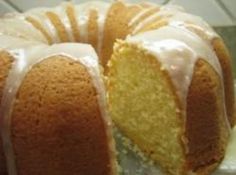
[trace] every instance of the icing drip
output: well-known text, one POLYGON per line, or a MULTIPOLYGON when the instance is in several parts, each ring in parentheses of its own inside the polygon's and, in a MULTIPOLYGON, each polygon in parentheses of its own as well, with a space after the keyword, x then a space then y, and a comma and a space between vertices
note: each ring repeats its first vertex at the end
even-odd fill
POLYGON ((75 13, 76 13, 75 15, 77 19, 78 26, 80 34, 80 42, 81 42, 85 43, 88 42, 88 27, 89 15, 90 7, 89 3, 85 3, 78 6, 75 6, 75 13))
MULTIPOLYGON (((216 175, 223 175, 227 174, 231 175, 235 174, 236 170, 236 127, 235 125, 231 132, 231 136, 226 150, 225 156, 218 169, 216 172, 216 175)), ((236 92, 236 81, 234 81, 234 88, 236 92)), ((235 98, 236 100, 236 95, 235 98)))
POLYGON ((50 35, 53 42, 54 43, 59 43, 60 41, 60 39, 57 33, 56 29, 53 25, 49 18, 48 18, 46 14, 49 10, 50 11, 52 10, 48 8, 36 8, 38 9, 34 9, 27 12, 25 14, 26 18, 28 16, 33 18, 37 20, 49 34, 50 35))
POLYGON ((163 18, 168 18, 165 20, 167 20, 169 24, 167 25, 171 25, 182 28, 186 28, 194 32, 198 32, 195 30, 201 31, 200 35, 199 33, 198 35, 206 40, 210 42, 213 38, 218 37, 218 36, 214 30, 201 18, 197 16, 192 15, 184 12, 184 10, 182 9, 167 5, 162 7, 158 14, 163 18))
POLYGON ((230 140, 227 148, 226 151, 224 159, 219 167, 217 173, 215 174, 220 175, 224 175, 226 172, 233 175, 236 171, 236 125, 232 131, 230 140))
POLYGON ((155 14, 151 15, 138 24, 134 29, 131 34, 135 34, 141 29, 145 26, 149 24, 153 21, 157 19, 159 17, 158 13, 153 13, 155 14))
POLYGON ((97 25, 98 23, 98 40, 97 47, 98 55, 101 55, 102 43, 103 43, 104 33, 104 28, 107 15, 108 10, 110 7, 111 6, 107 3, 96 2, 96 4, 94 1, 93 5, 93 9, 94 8, 97 10, 98 14, 97 25))
POLYGON ((58 15, 58 16, 62 22, 64 26, 68 37, 70 42, 74 42, 75 40, 72 29, 69 18, 66 13, 66 10, 68 3, 64 2, 61 6, 58 6, 54 9, 52 10, 51 8, 50 11, 51 11, 58 15))
POLYGON ((157 9, 157 6, 152 7, 154 6, 152 6, 148 8, 143 10, 136 14, 138 15, 134 16, 128 24, 128 26, 131 26, 138 22, 141 18, 151 11, 157 9))
MULTIPOLYGON (((160 7, 160 11, 154 13, 140 22, 134 29, 131 34, 135 34, 141 29, 145 26, 151 23, 156 21, 157 19, 161 17, 161 11, 165 10, 164 9, 172 12, 172 13, 183 10, 183 9, 178 6, 174 6, 166 5, 167 6, 162 6, 160 7)), ((168 16, 164 16, 165 18, 168 16)))
MULTIPOLYGON (((205 59, 216 71, 221 78, 221 86, 224 88, 222 78, 222 72, 220 64, 215 54, 208 44, 195 34, 191 32, 177 27, 171 26, 166 26, 159 29, 143 33, 132 37, 128 36, 126 41, 133 43, 138 43, 149 52, 156 56, 162 65, 161 69, 168 71, 173 83, 176 88, 176 92, 182 102, 185 110, 186 106, 186 101, 189 87, 192 80, 193 71, 196 61, 200 58, 205 59)), ((225 122, 225 126, 230 130, 230 126, 226 116, 226 111, 224 102, 222 104, 224 107, 224 112, 223 117, 225 122)), ((223 99, 225 98, 223 93, 223 99)))
MULTIPOLYGON (((108 113, 106 109, 105 90, 99 67, 98 59, 96 54, 92 47, 88 45, 84 44, 75 44, 71 43, 63 44, 58 44, 50 46, 46 45, 15 38, 7 36, 0 36, 0 41, 7 41, 5 42, 0 42, 0 48, 8 51, 15 59, 15 61, 9 74, 4 88, 4 92, 0 107, 1 119, 2 130, 1 131, 3 142, 4 149, 7 159, 7 163, 9 175, 17 175, 16 167, 15 162, 15 157, 11 140, 11 115, 16 95, 17 92, 24 78, 27 73, 33 66, 42 61, 52 56, 60 55, 64 55, 74 60, 79 62, 85 66, 91 76, 93 82, 97 92, 98 103, 99 103, 101 114, 104 120, 106 127, 111 129, 111 122, 108 116, 108 113)), ((110 152, 110 156, 114 163, 113 150, 113 140, 111 134, 108 129, 106 133, 108 137, 110 152)), ((111 169, 115 172, 115 166, 111 169)))
POLYGON ((28 22, 26 21, 24 16, 21 14, 15 14, 11 15, 8 15, 1 19, 0 22, 0 34, 8 35, 17 37, 24 38, 28 40, 32 40, 39 41, 45 43, 47 43, 47 41, 45 37, 36 29, 28 22))
POLYGON ((7 166, 9 175, 17 175, 16 167, 15 162, 15 155, 13 150, 13 146, 10 137, 11 139, 11 118, 12 108, 16 95, 18 89, 21 84, 24 75, 27 71, 26 66, 27 68, 27 61, 33 61, 29 59, 28 58, 30 54, 30 50, 32 52, 32 48, 36 49, 34 50, 40 49, 44 50, 44 49, 43 45, 38 45, 38 46, 34 43, 28 41, 12 38, 14 37, 0 36, 0 41, 6 41, 6 43, 4 42, 0 42, 0 48, 8 51, 15 59, 15 60, 9 73, 3 93, 0 109, 1 118, 0 119, 2 140, 3 142, 3 146, 6 157, 7 162, 7 166), (21 48, 19 43, 22 43, 22 45, 25 49, 21 48))
POLYGON ((189 14, 184 12, 184 9, 178 6, 167 5, 161 7, 159 12, 153 13, 152 15, 145 19, 135 27, 132 33, 133 34, 137 33, 140 30, 145 26, 153 22, 156 22, 156 19, 160 18, 168 21, 168 25, 169 25, 182 28, 187 28, 192 31, 196 33, 200 30, 199 36, 200 36, 209 42, 214 38, 218 36, 214 30, 203 20, 199 17, 189 14))
POLYGON ((97 20, 98 28, 98 36, 97 34, 98 40, 97 47, 98 55, 101 55, 101 50, 103 41, 104 33, 104 27, 107 15, 108 9, 109 9, 111 5, 108 3, 97 1, 92 1, 94 2, 90 2, 75 6, 77 19, 79 26, 80 34, 81 38, 80 41, 83 42, 88 42, 88 29, 89 11, 93 9, 97 11, 98 16, 97 20))

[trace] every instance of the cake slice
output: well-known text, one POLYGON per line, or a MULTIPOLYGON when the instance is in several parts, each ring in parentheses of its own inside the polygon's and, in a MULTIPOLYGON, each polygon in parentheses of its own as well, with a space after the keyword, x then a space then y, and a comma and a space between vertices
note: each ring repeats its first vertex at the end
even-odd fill
POLYGON ((195 34, 182 29, 168 26, 131 37, 129 37, 124 41, 119 41, 114 48, 114 53, 109 63, 108 80, 107 87, 108 93, 109 107, 113 121, 123 133, 129 138, 148 156, 156 163, 160 164, 163 169, 168 173, 174 175, 191 173, 200 174, 208 174, 214 170, 223 158, 230 130, 230 125, 227 118, 224 99, 222 73, 218 59, 208 45, 204 42, 195 34))

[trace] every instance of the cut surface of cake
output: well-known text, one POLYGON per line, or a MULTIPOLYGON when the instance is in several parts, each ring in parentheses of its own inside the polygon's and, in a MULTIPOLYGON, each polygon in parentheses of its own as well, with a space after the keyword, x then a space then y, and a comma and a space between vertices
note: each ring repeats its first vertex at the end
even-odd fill
POLYGON ((142 150, 168 170, 170 174, 184 174, 185 171, 191 170, 200 174, 210 172, 224 156, 230 129, 230 125, 227 118, 224 104, 223 85, 220 65, 217 58, 214 54, 197 35, 195 36, 177 28, 168 26, 161 28, 157 31, 152 31, 132 37, 128 38, 126 42, 122 42, 115 45, 114 53, 109 65, 111 68, 108 75, 108 97, 113 120, 123 132, 127 134, 129 138, 141 147, 142 150))
MULTIPOLYGON (((0 19, 0 127, 1 131, 0 148, 0 175, 39 175, 43 174, 58 175, 76 174, 87 175, 113 175, 118 174, 116 165, 115 152, 111 127, 111 118, 116 127, 127 137, 149 158, 156 164, 160 165, 164 173, 175 175, 195 174, 200 175, 209 175, 215 170, 224 157, 228 160, 227 144, 236 121, 236 114, 231 57, 223 41, 205 21, 198 17, 187 13, 180 7, 169 5, 162 6, 152 3, 128 3, 121 1, 110 3, 96 1, 76 5, 72 3, 65 3, 53 8, 40 7, 23 13, 8 14, 0 19), (107 87, 103 86, 105 78, 107 87)), ((229 173, 225 168, 224 173, 229 173)))

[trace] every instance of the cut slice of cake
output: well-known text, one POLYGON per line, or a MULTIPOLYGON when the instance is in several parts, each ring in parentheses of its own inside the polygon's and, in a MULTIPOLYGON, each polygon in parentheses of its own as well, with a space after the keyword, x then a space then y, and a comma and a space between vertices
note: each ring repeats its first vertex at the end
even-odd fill
POLYGON ((129 37, 124 41, 120 41, 115 45, 113 55, 109 64, 108 81, 107 85, 109 105, 110 110, 113 121, 123 133, 127 136, 147 155, 155 162, 161 165, 162 168, 169 173, 174 175, 190 173, 203 174, 208 174, 214 170, 223 158, 229 134, 230 127, 227 117, 224 102, 222 75, 219 61, 208 45, 200 39, 197 35, 178 28, 167 26, 154 31, 147 32, 133 37, 129 37))

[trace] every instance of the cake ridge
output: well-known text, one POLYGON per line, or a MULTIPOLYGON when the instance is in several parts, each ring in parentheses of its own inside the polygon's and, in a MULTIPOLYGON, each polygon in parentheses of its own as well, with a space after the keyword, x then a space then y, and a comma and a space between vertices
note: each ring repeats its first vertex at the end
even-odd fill
POLYGON ((41 9, 30 10, 29 12, 26 12, 25 16, 29 18, 31 18, 37 21, 48 34, 49 34, 50 38, 51 39, 53 43, 59 43, 60 41, 59 35, 58 35, 55 27, 50 20, 46 14, 47 11, 48 13, 48 10, 44 8, 42 10, 44 11, 41 11, 41 9))
POLYGON ((137 15, 133 17, 133 20, 132 18, 128 24, 128 26, 132 26, 136 24, 138 21, 144 17, 146 17, 146 15, 149 15, 147 14, 154 11, 155 13, 158 9, 159 10, 160 7, 158 6, 152 6, 148 8, 143 10, 144 11, 139 11, 141 12, 137 13, 137 15))
MULTIPOLYGON (((9 52, 15 60, 7 78, 0 107, 0 120, 2 137, 3 141, 3 145, 6 156, 8 169, 8 173, 12 175, 17 175, 14 152, 11 140, 11 114, 16 96, 18 90, 26 74, 31 70, 33 66, 53 56, 63 55, 71 59, 81 63, 85 66, 92 78, 95 87, 98 94, 97 97, 102 117, 107 128, 110 128, 106 132, 108 139, 109 143, 108 143, 110 151, 109 155, 113 163, 115 159, 113 149, 114 145, 111 133, 109 132, 111 128, 111 122, 108 115, 105 99, 105 94, 103 82, 99 75, 100 75, 100 72, 98 63, 98 59, 93 48, 91 46, 83 44, 84 45, 78 44, 69 43, 63 44, 57 44, 49 46, 43 44, 34 46, 31 44, 39 44, 37 43, 33 43, 26 40, 22 40, 13 38, 9 40, 9 38, 2 36, 0 36, 1 41, 8 40, 8 47, 5 47, 4 50, 9 52), (14 46, 14 42, 21 40, 21 44, 14 46)), ((111 170, 115 173, 116 169, 115 165, 111 164, 111 170)), ((0 41, 0 46, 7 44, 0 41)))

